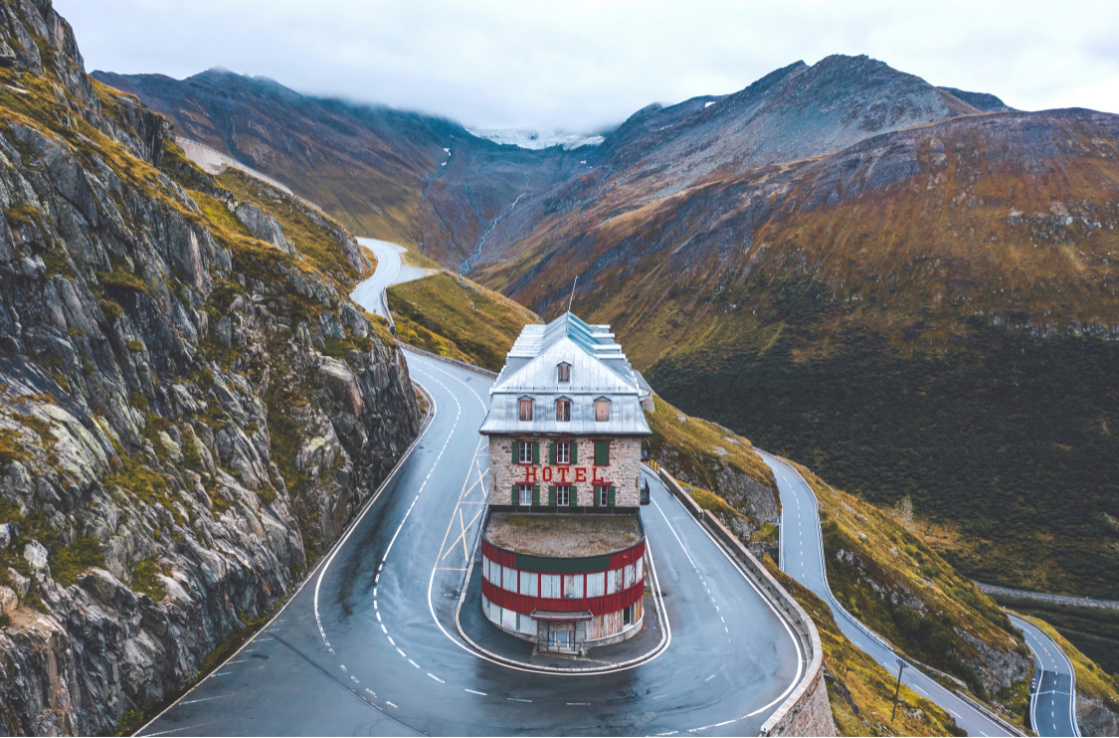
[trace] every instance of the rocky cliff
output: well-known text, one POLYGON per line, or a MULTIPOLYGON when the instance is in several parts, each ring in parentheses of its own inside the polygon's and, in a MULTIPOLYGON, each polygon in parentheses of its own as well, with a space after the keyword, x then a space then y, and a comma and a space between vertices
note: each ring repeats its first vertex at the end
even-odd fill
POLYGON ((374 490, 417 432, 419 414, 405 365, 391 337, 346 298, 337 278, 365 267, 355 242, 313 212, 300 215, 300 236, 283 233, 299 214, 276 196, 248 204, 190 165, 169 139, 170 124, 135 101, 87 78, 70 28, 45 0, 6 0, 0 7, 0 53, 14 58, 0 75, 0 414, 0 732, 38 734, 115 732, 121 719, 165 700, 191 683, 213 649, 274 607, 374 490))

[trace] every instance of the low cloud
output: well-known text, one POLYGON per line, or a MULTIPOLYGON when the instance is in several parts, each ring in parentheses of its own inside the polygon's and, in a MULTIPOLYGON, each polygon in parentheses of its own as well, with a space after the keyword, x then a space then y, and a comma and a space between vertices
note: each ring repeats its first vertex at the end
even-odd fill
POLYGON ((867 54, 936 84, 992 93, 1023 110, 1072 105, 1119 112, 1119 4, 1080 2, 1031 6, 1028 2, 905 4, 890 2, 670 2, 370 2, 309 3, 304 0, 55 0, 56 8, 73 23, 88 68, 127 73, 161 73, 180 78, 220 65, 240 73, 268 76, 303 93, 336 96, 447 116, 476 128, 520 127, 588 133, 616 124, 651 102, 674 103, 697 95, 732 93, 776 68, 801 59, 811 64, 830 53, 867 54))

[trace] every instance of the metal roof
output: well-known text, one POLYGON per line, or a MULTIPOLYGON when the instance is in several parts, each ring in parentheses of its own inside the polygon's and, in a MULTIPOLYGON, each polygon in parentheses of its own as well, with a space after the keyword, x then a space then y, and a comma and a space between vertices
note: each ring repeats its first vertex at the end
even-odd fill
POLYGON ((590 325, 569 312, 547 324, 525 326, 507 356, 506 364, 492 387, 490 407, 480 433, 650 435, 650 430, 639 402, 648 392, 638 374, 633 370, 607 325, 590 325), (611 401, 609 421, 595 421, 594 401, 602 397, 611 401), (571 399, 571 416, 569 421, 556 420, 555 403, 557 399, 571 399), (534 400, 533 421, 519 420, 519 401, 523 396, 534 400), (557 366, 562 363, 570 364, 570 382, 559 382, 557 366))

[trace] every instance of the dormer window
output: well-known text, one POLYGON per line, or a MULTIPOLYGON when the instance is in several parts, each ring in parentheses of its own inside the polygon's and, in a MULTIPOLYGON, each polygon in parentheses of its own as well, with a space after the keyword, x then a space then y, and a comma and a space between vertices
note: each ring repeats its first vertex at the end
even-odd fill
POLYGON ((595 400, 595 417, 596 421, 601 422, 609 421, 610 417, 610 399, 603 397, 601 397, 595 400))
POLYGON ((565 361, 557 365, 557 381, 561 383, 570 383, 570 373, 571 365, 565 361))
POLYGON ((533 421, 533 400, 528 397, 523 397, 519 399, 519 420, 524 421, 533 421))
POLYGON ((561 398, 556 401, 556 418, 557 422, 570 422, 571 416, 571 400, 566 398, 561 398))

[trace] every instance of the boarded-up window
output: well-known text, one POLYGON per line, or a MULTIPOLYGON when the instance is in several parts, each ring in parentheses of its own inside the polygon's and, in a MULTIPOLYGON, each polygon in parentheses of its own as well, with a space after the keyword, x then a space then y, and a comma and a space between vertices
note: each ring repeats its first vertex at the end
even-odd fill
POLYGON ((583 583, 584 578, 582 574, 570 574, 564 576, 564 598, 571 598, 580 599, 584 597, 583 592, 584 588, 583 583))
POLYGON ((570 372, 571 366, 565 362, 557 365, 557 378, 558 382, 564 382, 562 383, 570 382, 570 372))
POLYGON ((522 421, 529 421, 533 420, 533 400, 530 398, 521 398, 519 401, 519 419, 522 421))
POLYGON ((483 577, 488 581, 492 581, 490 574, 490 560, 484 556, 482 558, 482 569, 483 577))
POLYGON ((540 574, 540 596, 546 598, 561 598, 561 577, 557 574, 540 574))
POLYGON ((513 610, 502 608, 501 619, 501 623, 502 627, 508 630, 516 630, 517 620, 517 613, 513 610))
POLYGON ((596 597, 606 595, 605 586, 606 572, 599 572, 586 575, 586 597, 596 597))
POLYGON ((624 573, 622 569, 616 569, 607 572, 607 594, 613 594, 622 590, 624 583, 624 573))
POLYGON ((570 422, 571 416, 571 401, 568 399, 558 399, 556 402, 556 420, 559 422, 570 422))
POLYGON ((603 398, 595 400, 595 413, 596 421, 602 422, 610 420, 610 400, 603 398))
POLYGON ((624 569, 624 587, 627 589, 635 585, 635 568, 634 564, 627 564, 624 569))
POLYGON ((636 578, 638 582, 643 581, 643 559, 639 559, 636 563, 636 578))
POLYGON ((509 567, 502 567, 503 571, 503 589, 514 593, 518 591, 518 585, 517 570, 509 567))

